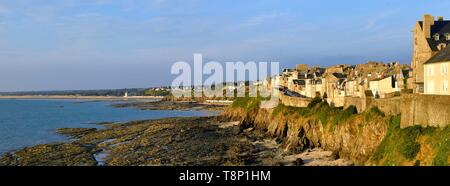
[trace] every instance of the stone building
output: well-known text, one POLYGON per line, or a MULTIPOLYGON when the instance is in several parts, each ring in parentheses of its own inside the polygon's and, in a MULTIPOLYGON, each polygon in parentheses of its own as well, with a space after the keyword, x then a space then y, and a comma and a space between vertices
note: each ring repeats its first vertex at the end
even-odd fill
POLYGON ((338 107, 340 107, 344 105, 345 92, 345 83, 347 79, 347 75, 340 73, 325 73, 323 80, 324 87, 325 91, 324 96, 329 104, 338 107))
POLYGON ((415 27, 413 31, 414 39, 414 44, 412 61, 411 65, 413 69, 414 86, 413 88, 416 93, 424 93, 424 64, 431 58, 446 47, 450 42, 450 21, 445 21, 443 17, 439 17, 436 21, 432 15, 423 15, 423 21, 417 21, 415 27))
POLYGON ((367 77, 359 77, 352 80, 347 81, 345 84, 345 96, 347 97, 364 98, 365 96, 365 91, 368 90, 369 90, 369 83, 370 83, 367 77))
POLYGON ((306 64, 297 64, 296 66, 296 70, 299 71, 307 71, 308 69, 308 65, 306 64))

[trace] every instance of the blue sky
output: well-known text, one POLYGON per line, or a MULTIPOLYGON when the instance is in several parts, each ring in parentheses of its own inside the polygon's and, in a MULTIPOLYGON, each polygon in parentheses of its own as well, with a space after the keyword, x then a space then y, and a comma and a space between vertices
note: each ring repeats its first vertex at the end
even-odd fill
POLYGON ((352 64, 365 62, 369 60, 384 61, 399 61, 409 63, 412 50, 411 31, 416 20, 421 19, 423 14, 428 13, 450 17, 450 1, 434 0, 369 0, 365 1, 349 0, 318 0, 312 1, 294 0, 46 0, 0 0, 0 91, 85 89, 146 87, 170 84, 174 76, 170 76, 170 66, 177 61, 193 61, 192 53, 203 53, 206 59, 221 61, 279 61, 282 67, 292 67, 297 63, 319 64, 324 66, 342 63, 352 64))

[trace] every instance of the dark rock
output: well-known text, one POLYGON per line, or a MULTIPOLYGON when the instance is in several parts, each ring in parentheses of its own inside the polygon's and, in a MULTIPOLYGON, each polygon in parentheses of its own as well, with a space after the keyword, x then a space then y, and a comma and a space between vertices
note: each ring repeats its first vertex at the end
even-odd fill
POLYGON ((254 131, 254 128, 247 128, 249 129, 245 129, 244 132, 250 132, 254 131))
POLYGON ((95 128, 61 128, 57 130, 58 135, 59 134, 71 136, 77 138, 78 138, 87 134, 90 133, 97 131, 97 129, 95 128))
POLYGON ((333 151, 332 155, 331 156, 332 159, 336 160, 340 158, 339 152, 337 151, 333 151))
POLYGON ((276 139, 276 143, 279 144, 283 143, 283 139, 279 137, 277 138, 276 139))
POLYGON ((300 166, 304 165, 304 163, 303 159, 300 158, 296 159, 296 161, 294 163, 295 166, 300 166))

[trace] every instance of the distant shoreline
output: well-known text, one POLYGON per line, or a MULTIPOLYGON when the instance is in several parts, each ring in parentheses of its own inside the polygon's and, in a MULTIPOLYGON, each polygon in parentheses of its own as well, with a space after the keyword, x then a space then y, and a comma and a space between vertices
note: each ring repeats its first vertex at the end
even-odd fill
POLYGON ((73 99, 92 100, 134 100, 153 99, 162 99, 165 97, 159 96, 132 96, 128 97, 108 96, 72 96, 70 95, 50 96, 30 95, 27 95, 23 96, 0 96, 0 100, 3 99, 73 99))

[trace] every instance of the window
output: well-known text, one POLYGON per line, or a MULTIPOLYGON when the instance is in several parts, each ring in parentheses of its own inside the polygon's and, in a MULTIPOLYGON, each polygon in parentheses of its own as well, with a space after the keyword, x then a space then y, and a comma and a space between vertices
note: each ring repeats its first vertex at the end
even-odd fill
POLYGON ((434 81, 432 80, 428 80, 427 85, 427 92, 429 93, 433 93, 434 91, 434 81))
POLYGON ((448 75, 448 63, 445 63, 441 64, 441 75, 445 76, 448 75))
POLYGON ((434 74, 434 72, 433 65, 428 65, 427 68, 427 75, 429 76, 433 76, 434 74))
POLYGON ((446 33, 445 36, 447 41, 449 41, 450 39, 450 33, 446 33))
POLYGON ((439 33, 437 33, 433 36, 436 41, 439 41, 440 40, 440 36, 439 33))
POLYGON ((441 92, 446 93, 448 92, 448 80, 443 80, 441 83, 441 92))
POLYGON ((437 46, 438 50, 443 50, 447 45, 445 43, 441 43, 437 46))

